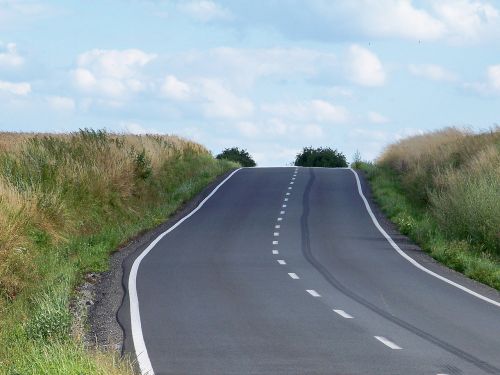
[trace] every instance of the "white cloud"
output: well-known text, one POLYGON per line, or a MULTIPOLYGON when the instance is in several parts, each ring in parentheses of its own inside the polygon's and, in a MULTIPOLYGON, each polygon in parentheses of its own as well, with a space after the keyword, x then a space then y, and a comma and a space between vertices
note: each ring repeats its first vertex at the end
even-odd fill
POLYGON ((4 67, 15 68, 23 65, 25 61, 23 57, 18 54, 16 44, 14 43, 8 43, 5 45, 0 42, 0 67, 4 67))
POLYGON ((52 11, 49 5, 35 0, 0 0, 0 27, 4 27, 10 25, 14 25, 34 19, 46 15, 52 11))
POLYGON ((261 131, 260 127, 256 124, 252 122, 239 122, 236 126, 240 133, 244 136, 248 138, 254 138, 260 135, 261 131))
POLYGON ((384 124, 389 122, 389 119, 381 114, 377 112, 373 111, 370 111, 368 114, 368 118, 370 122, 377 124, 384 124))
POLYGON ((330 75, 334 72, 337 62, 334 54, 311 49, 301 48, 251 48, 247 49, 227 47, 222 47, 203 51, 198 51, 179 54, 171 57, 168 62, 169 66, 187 75, 195 71, 200 75, 211 77, 215 76, 242 87, 251 87, 257 79, 266 78, 275 80, 290 79, 305 79, 323 74, 330 75))
POLYGON ((61 111, 73 111, 75 108, 75 101, 71 98, 59 96, 51 96, 46 98, 47 101, 50 107, 56 110, 61 111))
POLYGON ((346 108, 332 104, 326 101, 317 99, 303 102, 265 104, 261 108, 263 111, 279 118, 285 118, 293 121, 306 122, 311 121, 323 123, 346 123, 349 119, 349 113, 346 108))
POLYGON ((500 65, 492 65, 494 66, 489 66, 487 70, 488 83, 490 87, 496 90, 500 91, 500 65))
POLYGON ((333 97, 338 97, 353 98, 354 94, 352 90, 348 88, 340 86, 333 86, 328 90, 328 94, 332 96, 333 97))
POLYGON ((456 43, 467 42, 480 42, 486 39, 491 39, 500 35, 500 13, 498 9, 490 3, 484 1, 470 0, 442 0, 433 2, 433 8, 437 16, 446 27, 446 35, 451 41, 456 43))
POLYGON ((119 97, 144 90, 146 85, 140 70, 157 56, 153 54, 149 54, 137 49, 119 50, 100 50, 96 49, 84 53, 79 56, 77 60, 77 67, 72 73, 74 82, 77 88, 85 92, 99 94, 111 97, 119 97))
POLYGON ((30 83, 23 82, 17 83, 10 82, 6 81, 0 81, 0 91, 3 91, 11 94, 20 96, 24 96, 28 95, 31 91, 31 87, 30 83))
POLYGON ((445 81, 452 82, 458 80, 455 74, 449 71, 443 67, 439 65, 433 64, 419 64, 421 65, 414 64, 410 64, 409 69, 410 73, 416 76, 421 77, 435 81, 445 81))
POLYGON ((441 21, 435 18, 426 11, 415 7, 411 0, 363 0, 351 1, 352 13, 356 14, 361 23, 361 27, 369 35, 383 37, 389 37, 396 36, 401 38, 419 40, 431 40, 439 38, 444 34, 445 28, 441 21))
POLYGON ((169 75, 165 77, 161 89, 162 93, 168 98, 176 100, 185 100, 189 98, 191 94, 191 90, 190 86, 186 83, 177 79, 174 75, 169 75))
POLYGON ((483 82, 479 82, 465 83, 464 88, 469 90, 474 91, 482 95, 495 95, 500 93, 500 64, 488 66, 486 72, 486 78, 483 82))
POLYGON ((351 80, 359 85, 372 87, 376 86, 380 86, 385 83, 386 75, 382 64, 376 55, 367 49, 357 45, 353 45, 349 47, 347 62, 347 69, 351 80))
POLYGON ((317 139, 322 138, 324 134, 323 131, 322 127, 320 125, 311 123, 304 126, 301 130, 304 137, 310 139, 317 139))
POLYGON ((126 133, 134 134, 138 135, 151 134, 158 134, 160 133, 156 130, 152 128, 145 127, 138 123, 134 122, 122 122, 119 127, 120 129, 126 133))
POLYGON ((180 10, 184 12, 190 16, 198 20, 205 22, 214 20, 219 19, 231 19, 231 13, 227 9, 223 8, 219 5, 213 1, 207 0, 198 0, 196 1, 192 1, 184 2, 179 5, 180 10))
POLYGON ((234 119, 247 117, 253 113, 254 109, 254 105, 249 99, 238 96, 223 85, 220 81, 213 79, 201 79, 200 92, 201 96, 205 99, 205 103, 203 105, 205 115, 209 117, 224 118, 234 119))

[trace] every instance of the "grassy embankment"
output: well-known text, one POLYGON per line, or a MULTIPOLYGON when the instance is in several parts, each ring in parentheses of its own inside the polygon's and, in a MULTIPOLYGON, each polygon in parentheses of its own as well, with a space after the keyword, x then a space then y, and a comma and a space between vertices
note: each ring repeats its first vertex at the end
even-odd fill
POLYGON ((422 135, 409 137, 387 147, 375 164, 361 163, 360 168, 366 171, 376 200, 387 215, 398 227, 401 232, 409 236, 434 258, 451 268, 463 273, 469 277, 500 290, 500 128, 478 134, 461 131, 454 128, 448 128, 443 130, 422 135))
POLYGON ((144 136, 114 135, 99 131, 84 130, 77 133, 62 135, 41 135, 0 133, 0 374, 123 374, 132 373, 130 362, 120 360, 110 353, 84 348, 77 332, 71 332, 71 316, 68 307, 73 290, 86 272, 106 270, 110 253, 128 239, 143 230, 151 228, 162 222, 184 202, 192 197, 217 176, 235 167, 232 163, 215 159, 200 145, 171 136, 144 136))

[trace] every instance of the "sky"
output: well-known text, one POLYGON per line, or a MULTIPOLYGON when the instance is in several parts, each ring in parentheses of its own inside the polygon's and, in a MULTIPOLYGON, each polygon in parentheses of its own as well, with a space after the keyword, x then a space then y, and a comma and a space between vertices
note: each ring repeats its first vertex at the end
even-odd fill
POLYGON ((477 131, 491 128, 500 122, 500 0, 211 0, 88 0, 84 1, 0 0, 0 131, 68 132, 84 128, 104 129, 113 132, 176 134, 203 144, 215 154, 228 147, 246 148, 260 166, 289 165, 303 147, 331 147, 343 152, 350 161, 357 149, 365 160, 374 160, 387 145, 407 136, 451 126, 464 127, 477 131))

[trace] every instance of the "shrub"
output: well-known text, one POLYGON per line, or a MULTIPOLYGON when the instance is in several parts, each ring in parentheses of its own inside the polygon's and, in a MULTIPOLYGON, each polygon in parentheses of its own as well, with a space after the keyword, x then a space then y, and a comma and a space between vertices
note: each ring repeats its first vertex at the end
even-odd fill
POLYGON ((332 168, 339 167, 346 167, 348 166, 345 155, 339 152, 328 147, 326 148, 319 148, 305 147, 301 153, 297 154, 294 165, 296 166, 311 167, 328 167, 332 168))
POLYGON ((257 166, 255 162, 248 152, 244 149, 240 149, 236 147, 231 148, 227 148, 215 157, 218 159, 224 159, 238 163, 243 167, 252 167, 257 166))

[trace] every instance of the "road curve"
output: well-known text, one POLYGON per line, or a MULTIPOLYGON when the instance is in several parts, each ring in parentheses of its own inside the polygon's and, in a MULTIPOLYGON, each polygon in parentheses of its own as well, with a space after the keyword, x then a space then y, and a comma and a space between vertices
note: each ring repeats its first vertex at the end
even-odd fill
POLYGON ((146 249, 126 270, 124 283, 129 293, 121 310, 120 319, 126 334, 125 349, 139 356, 138 362, 143 373, 158 374, 404 374, 500 374, 500 308, 420 270, 396 252, 374 224, 358 192, 355 176, 350 169, 289 168, 241 169, 233 175, 187 219, 146 249))

